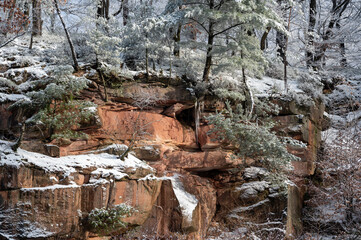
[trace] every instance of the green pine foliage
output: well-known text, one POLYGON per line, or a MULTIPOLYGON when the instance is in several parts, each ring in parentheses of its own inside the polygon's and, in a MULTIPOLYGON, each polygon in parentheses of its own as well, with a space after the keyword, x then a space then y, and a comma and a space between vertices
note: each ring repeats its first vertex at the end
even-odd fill
MULTIPOLYGON (((260 48, 256 32, 263 31, 267 27, 271 27, 279 31, 285 32, 282 21, 274 10, 277 5, 275 1, 271 0, 267 1, 261 0, 245 0, 241 1, 233 0, 228 1, 218 0, 182 1, 170 0, 166 8, 166 13, 186 25, 190 26, 198 32, 196 39, 190 38, 182 40, 182 46, 187 46, 191 52, 194 49, 203 51, 203 58, 200 62, 204 63, 204 58, 207 58, 206 64, 204 70, 210 68, 213 76, 222 73, 231 73, 238 69, 247 69, 247 73, 252 75, 259 76, 263 74, 266 61, 260 48)), ((207 80, 208 77, 203 76, 203 80, 207 80)), ((198 61, 195 57, 194 61, 198 61)))
POLYGON ((66 102, 67 101, 55 102, 46 108, 40 111, 34 116, 33 120, 38 123, 45 125, 46 129, 51 130, 51 139, 65 138, 70 139, 86 139, 87 135, 81 132, 74 131, 80 127, 82 123, 87 123, 91 120, 95 113, 92 109, 95 109, 96 105, 90 102, 73 100, 66 102))
POLYGON ((123 222, 123 218, 128 217, 135 211, 132 207, 126 204, 119 204, 114 207, 109 209, 103 208, 100 209, 96 208, 91 211, 88 217, 88 222, 93 231, 101 235, 108 235, 115 232, 123 230, 127 228, 127 223, 123 222))
POLYGON ((43 87, 32 91, 25 94, 28 98, 19 100, 10 107, 14 109, 16 108, 21 109, 28 118, 27 123, 45 126, 45 127, 49 134, 45 135, 51 139, 63 137, 73 139, 86 138, 85 134, 74 131, 75 129, 79 128, 82 123, 86 123, 96 114, 96 104, 86 101, 74 100, 81 90, 87 87, 88 80, 83 77, 77 77, 72 74, 73 70, 71 66, 58 66, 53 71, 51 75, 48 79, 42 80, 43 87))
POLYGON ((285 179, 284 171, 291 168, 290 162, 298 160, 298 158, 287 151, 287 142, 278 137, 272 130, 273 124, 269 119, 265 118, 250 117, 244 113, 243 108, 239 105, 233 110, 229 102, 226 102, 226 109, 222 112, 208 117, 209 124, 211 124, 215 127, 209 132, 216 134, 219 140, 226 140, 234 146, 236 150, 234 151, 235 157, 243 159, 250 158, 255 160, 264 167, 268 169, 273 177, 277 179, 285 179))

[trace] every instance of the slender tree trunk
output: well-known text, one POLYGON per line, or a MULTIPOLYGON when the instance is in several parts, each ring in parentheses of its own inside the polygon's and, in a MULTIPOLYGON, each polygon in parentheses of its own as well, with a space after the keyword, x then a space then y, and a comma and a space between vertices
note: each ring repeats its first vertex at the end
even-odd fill
MULTIPOLYGON (((284 67, 284 88, 287 93, 288 91, 288 81, 287 68, 288 64, 287 57, 288 41, 288 37, 286 36, 285 48, 284 51, 285 51, 284 56, 284 63, 283 61, 284 67)), ((290 7, 289 14, 287 29, 288 32, 290 29, 291 18, 292 12, 293 7, 290 7)))
POLYGON ((347 67, 348 63, 347 65, 346 51, 346 47, 345 45, 344 38, 340 44, 341 59, 341 63, 340 63, 342 67, 347 67))
POLYGON ((309 9, 309 20, 307 40, 309 42, 307 42, 306 61, 307 67, 315 66, 314 65, 314 37, 315 31, 314 33, 316 23, 317 7, 317 0, 310 0, 309 9))
MULTIPOLYGON (((280 32, 277 31, 276 36, 277 54, 282 60, 283 64, 286 61, 285 56, 286 36, 284 33, 280 32)), ((281 5, 284 0, 278 0, 278 4, 281 5)), ((282 11, 284 12, 286 11, 285 7, 282 6, 282 11)), ((284 13, 283 15, 285 15, 284 13)))
POLYGON ((41 1, 39 0, 32 0, 32 29, 30 42, 29 49, 32 49, 33 45, 34 37, 43 35, 42 34, 42 28, 41 9, 41 1))
POLYGON ((282 32, 277 32, 276 35, 276 43, 278 48, 277 49, 277 55, 281 58, 283 63, 285 62, 285 52, 286 38, 285 34, 281 33, 282 32))
POLYGON ((14 152, 18 151, 17 150, 21 145, 23 138, 26 128, 25 119, 21 124, 20 135, 15 144, 11 147, 14 152))
POLYGON ((180 44, 181 30, 182 26, 183 25, 179 24, 176 32, 173 39, 174 39, 174 50, 173 52, 174 56, 179 57, 180 57, 180 49, 179 42, 180 44))
MULTIPOLYGON (((209 82, 209 77, 212 64, 212 53, 214 41, 214 21, 210 19, 209 18, 208 37, 208 43, 206 55, 206 59, 203 76, 203 82, 209 82)), ((214 9, 214 0, 209 0, 209 6, 210 10, 214 9)))
MULTIPOLYGON (((108 102, 108 96, 107 92, 106 83, 104 76, 101 69, 101 64, 98 60, 98 56, 96 54, 96 69, 101 80, 103 84, 104 90, 104 101, 107 102, 108 102)), ((100 94, 101 96, 101 92, 99 86, 99 84, 98 87, 100 94)))
POLYGON ((78 63, 74 48, 73 44, 68 31, 65 24, 60 11, 57 0, 53 0, 54 2, 55 7, 59 18, 61 22, 67 38, 71 51, 73 61, 74 65, 73 66, 75 71, 79 71, 80 68, 78 63))
MULTIPOLYGON (((203 81, 205 82, 209 82, 209 77, 212 64, 212 52, 214 39, 213 32, 212 35, 209 35, 208 40, 207 54, 206 59, 203 76, 203 81)), ((210 26, 212 25, 211 23, 210 26)))
MULTIPOLYGON (((341 56, 340 65, 343 67, 347 67, 346 49, 345 42, 344 38, 342 38, 339 44, 339 47, 341 56)), ((341 26, 339 22, 337 22, 336 26, 339 30, 341 27, 341 26)))
POLYGON ((261 38, 260 44, 260 48, 262 51, 266 49, 267 47, 267 38, 269 33, 271 29, 271 27, 267 27, 265 32, 263 34, 261 38))
POLYGON ((32 32, 34 36, 41 36, 42 34, 42 26, 41 5, 41 1, 39 0, 33 0, 32 5, 33 23, 33 25, 32 32))
POLYGON ((50 29, 52 33, 55 33, 55 22, 56 14, 54 10, 52 10, 52 12, 50 16, 50 29))
POLYGON ((109 0, 101 0, 99 6, 98 4, 97 13, 97 18, 102 17, 107 20, 109 19, 109 6, 110 8, 109 0))
POLYGON ((325 65, 325 55, 329 44, 329 40, 333 37, 333 34, 335 26, 339 25, 341 20, 341 16, 348 6, 350 4, 351 0, 339 0, 341 1, 332 0, 332 8, 330 14, 331 14, 331 18, 327 28, 326 33, 322 36, 323 42, 323 43, 320 48, 316 51, 318 53, 315 57, 315 62, 319 62, 323 61, 322 64, 325 65))
POLYGON ((146 67, 146 76, 148 80, 149 78, 149 52, 148 48, 145 49, 146 53, 145 61, 146 67))
POLYGON ((128 22, 129 16, 129 0, 122 0, 123 14, 123 25, 126 26, 128 22))
POLYGON ((29 4, 30 3, 26 2, 24 4, 24 17, 26 20, 24 23, 24 30, 27 31, 29 26, 29 22, 28 19, 29 21, 30 12, 29 8, 29 4))

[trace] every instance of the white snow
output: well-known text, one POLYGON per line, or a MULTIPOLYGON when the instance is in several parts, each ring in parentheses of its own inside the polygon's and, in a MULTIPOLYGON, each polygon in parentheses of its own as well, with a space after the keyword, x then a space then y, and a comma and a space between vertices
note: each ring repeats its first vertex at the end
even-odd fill
POLYGON ((174 192, 177 198, 181 208, 182 214, 189 222, 191 222, 193 214, 193 212, 197 206, 198 204, 198 199, 193 195, 185 191, 185 190, 182 183, 179 179, 180 175, 176 174, 171 177, 170 177, 172 184, 174 192))
POLYGON ((107 154, 107 153, 96 154, 74 155, 55 158, 49 156, 20 149, 15 153, 10 149, 11 144, 10 142, 2 141, 0 139, 0 165, 9 165, 19 167, 24 164, 32 164, 49 172, 62 172, 66 175, 77 172, 77 168, 85 169, 88 168, 97 168, 97 170, 93 171, 93 174, 103 176, 101 177, 106 177, 112 174, 117 179, 121 179, 127 175, 123 172, 127 169, 136 170, 134 169, 140 168, 153 170, 149 165, 130 154, 128 156, 124 161, 120 160, 116 155, 107 154))
POLYGON ((97 175, 101 177, 106 178, 112 176, 117 180, 120 180, 128 175, 119 171, 115 169, 110 169, 98 168, 98 169, 92 172, 91 174, 93 175, 97 175))
POLYGON ((15 102, 22 99, 26 100, 30 100, 27 96, 20 94, 12 94, 0 93, 0 103, 3 102, 15 102))
POLYGON ((174 176, 169 177, 165 176, 161 177, 157 177, 152 174, 150 174, 145 177, 137 180, 139 181, 143 181, 154 180, 158 181, 163 180, 171 180, 174 193, 175 194, 181 208, 182 215, 186 218, 188 222, 191 222, 193 217, 193 212, 197 206, 198 204, 198 199, 193 195, 185 191, 184 187, 180 179, 179 179, 181 175, 177 174, 172 175, 174 176))
POLYGON ((37 191, 42 191, 51 190, 53 191, 60 188, 80 188, 81 186, 73 184, 67 185, 56 184, 54 185, 43 187, 26 188, 22 188, 21 190, 22 192, 37 191))
MULTIPOLYGON (((269 78, 271 77, 264 76, 262 79, 250 78, 249 77, 247 81, 250 87, 256 91, 256 96, 261 96, 273 94, 278 94, 283 93, 285 92, 284 85, 284 81, 279 79, 269 78)), ((298 86, 298 81, 293 80, 289 80, 288 83, 288 91, 291 92, 299 93, 303 93, 303 92, 298 86)))

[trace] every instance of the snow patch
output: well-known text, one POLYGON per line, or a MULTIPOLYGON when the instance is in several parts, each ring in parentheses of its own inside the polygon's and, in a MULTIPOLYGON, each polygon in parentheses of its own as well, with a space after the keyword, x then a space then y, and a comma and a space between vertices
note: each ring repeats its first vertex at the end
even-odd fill
POLYGON ((173 175, 175 176, 170 177, 171 183, 172 181, 173 190, 177 198, 181 208, 182 214, 190 222, 192 221, 193 211, 194 211, 198 204, 198 199, 193 195, 185 191, 184 187, 182 183, 179 178, 181 176, 177 174, 173 175))
POLYGON ((0 102, 16 102, 16 101, 24 99, 25 100, 30 101, 30 100, 27 96, 20 94, 12 94, 0 93, 0 102))

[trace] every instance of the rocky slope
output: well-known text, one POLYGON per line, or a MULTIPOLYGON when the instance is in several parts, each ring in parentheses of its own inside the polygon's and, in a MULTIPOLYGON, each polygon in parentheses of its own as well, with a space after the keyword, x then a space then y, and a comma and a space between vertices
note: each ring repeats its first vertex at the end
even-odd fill
MULTIPOLYGON (((225 104, 211 96, 207 96, 200 121, 199 144, 195 141, 194 110, 195 99, 185 82, 179 79, 168 79, 161 77, 146 79, 140 75, 133 79, 121 78, 121 88, 108 88, 109 102, 104 102, 96 84, 92 84, 81 94, 82 98, 97 103, 97 119, 80 129, 89 135, 89 139, 74 141, 64 140, 45 143, 38 128, 28 128, 21 149, 16 153, 12 152, 7 141, 0 142, 0 239, 90 239, 96 236, 87 225, 87 216, 92 209, 125 203, 132 206, 138 211, 125 220, 133 230, 125 238, 146 239, 157 236, 193 239, 242 239, 254 237, 280 239, 286 235, 293 239, 302 229, 300 218, 304 191, 302 178, 313 174, 319 145, 324 107, 322 103, 315 102, 312 106, 301 106, 294 100, 274 96, 273 101, 282 107, 280 114, 274 117, 278 123, 275 129, 281 134, 290 136, 307 144, 307 148, 290 148, 289 150, 301 158, 300 162, 294 162, 293 183, 288 185, 288 195, 281 189, 264 180, 266 171, 250 160, 246 164, 231 157, 232 147, 225 143, 213 141, 207 133, 211 129, 204 117, 222 108, 225 104), (118 152, 132 141, 135 121, 145 132, 136 143, 133 153, 123 162, 117 158, 118 152), (143 96, 154 96, 154 104, 144 107, 136 103, 143 96)), ((46 68, 41 67, 41 63, 28 63, 33 65, 22 65, 20 60, 15 57, 8 57, 0 67, 0 76, 11 79, 23 90, 29 82, 46 76, 46 68)), ((18 94, 0 93, 0 131, 5 139, 16 138, 18 129, 17 113, 8 110, 9 104, 22 97, 21 90, 18 94)), ((81 74, 96 82, 99 76, 87 67, 81 74)))

